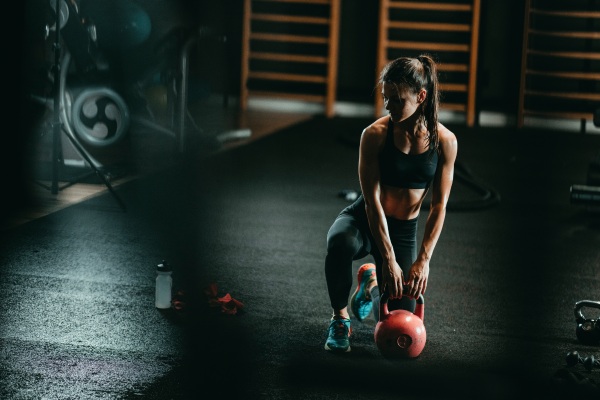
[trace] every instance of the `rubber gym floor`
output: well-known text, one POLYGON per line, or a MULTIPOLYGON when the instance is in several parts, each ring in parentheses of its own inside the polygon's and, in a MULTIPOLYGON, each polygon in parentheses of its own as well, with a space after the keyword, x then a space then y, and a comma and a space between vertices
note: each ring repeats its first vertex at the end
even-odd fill
MULTIPOLYGON (((389 360, 380 355, 373 340, 375 320, 353 321, 352 352, 336 355, 322 349, 331 312, 324 277, 325 237, 331 222, 348 202, 338 194, 343 190, 358 190, 357 168, 359 135, 370 119, 316 117, 232 150, 185 158, 115 189, 128 208, 124 212, 109 192, 1 233, 0 272, 0 398, 7 399, 438 399, 593 398, 599 392, 600 368, 568 367, 564 358, 569 351, 600 357, 598 346, 581 344, 575 336, 574 304, 581 299, 600 300, 600 215, 591 208, 570 203, 569 186, 585 182, 589 162, 600 153, 600 136, 532 129, 450 126, 459 140, 457 172, 443 232, 434 254, 425 301, 426 347, 416 360, 389 360), (155 266, 164 259, 173 267, 174 293, 182 293, 183 310, 158 311, 154 306, 155 266), (237 313, 228 315, 215 299, 228 295, 238 301, 237 313), (206 292, 210 285, 217 293, 206 292)), ((428 212, 424 209, 419 220, 420 233, 428 212)), ((585 315, 596 319, 598 310, 587 309, 585 315)), ((354 272, 370 258, 355 261, 354 272)))

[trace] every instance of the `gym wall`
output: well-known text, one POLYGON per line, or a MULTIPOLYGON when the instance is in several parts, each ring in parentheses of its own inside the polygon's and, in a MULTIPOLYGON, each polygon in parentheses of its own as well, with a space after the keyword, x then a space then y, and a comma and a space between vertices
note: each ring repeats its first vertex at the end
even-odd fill
MULTIPOLYGON (((512 114, 516 113, 518 102, 523 20, 523 3, 517 0, 506 0, 502 1, 482 1, 480 28, 477 97, 477 110, 495 111, 512 114)), ((376 58, 379 2, 375 1, 353 0, 342 0, 341 10, 337 92, 337 101, 373 104, 373 85, 376 73, 376 58)), ((218 71, 228 75, 216 77, 226 83, 224 88, 230 96, 235 97, 239 96, 241 61, 243 9, 243 0, 226 0, 217 2, 205 2, 197 8, 199 24, 209 26, 227 36, 226 54, 218 71)), ((197 55, 199 58, 195 64, 202 66, 202 55, 197 55)), ((213 58, 210 63, 218 63, 213 58)))

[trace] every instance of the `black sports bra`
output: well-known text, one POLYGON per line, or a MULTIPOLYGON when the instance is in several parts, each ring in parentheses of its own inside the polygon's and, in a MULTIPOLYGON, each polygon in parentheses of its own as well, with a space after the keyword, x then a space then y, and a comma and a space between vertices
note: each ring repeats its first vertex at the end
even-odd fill
POLYGON ((386 140, 384 147, 379 156, 380 177, 382 185, 391 186, 401 188, 428 188, 435 175, 439 157, 437 151, 432 148, 420 154, 406 154, 399 150, 394 143, 393 124, 390 119, 388 126, 386 140))

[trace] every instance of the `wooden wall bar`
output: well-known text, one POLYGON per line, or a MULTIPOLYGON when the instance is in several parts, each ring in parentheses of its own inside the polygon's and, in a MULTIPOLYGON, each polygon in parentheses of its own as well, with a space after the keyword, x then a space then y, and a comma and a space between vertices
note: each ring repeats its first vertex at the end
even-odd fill
POLYGON ((244 26, 243 30, 240 105, 242 111, 246 109, 249 97, 264 97, 276 99, 293 99, 323 104, 327 117, 333 117, 336 98, 340 9, 340 0, 244 0, 244 26))
POLYGON ((572 0, 568 1, 546 0, 526 0, 522 55, 521 78, 518 114, 518 127, 522 127, 526 116, 552 117, 581 120, 583 128, 585 121, 592 121, 594 110, 600 108, 600 1, 572 0))

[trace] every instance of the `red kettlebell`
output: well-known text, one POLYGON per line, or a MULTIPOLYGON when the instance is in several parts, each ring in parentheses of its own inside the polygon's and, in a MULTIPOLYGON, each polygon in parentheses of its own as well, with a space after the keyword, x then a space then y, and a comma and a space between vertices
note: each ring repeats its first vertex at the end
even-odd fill
POLYGON ((381 296, 380 307, 380 319, 375 328, 374 335, 376 344, 380 352, 384 357, 391 358, 415 358, 419 356, 424 348, 426 341, 426 330, 423 322, 424 318, 424 299, 422 295, 419 295, 414 313, 404 310, 396 310, 388 311, 388 296, 386 292, 381 296))

